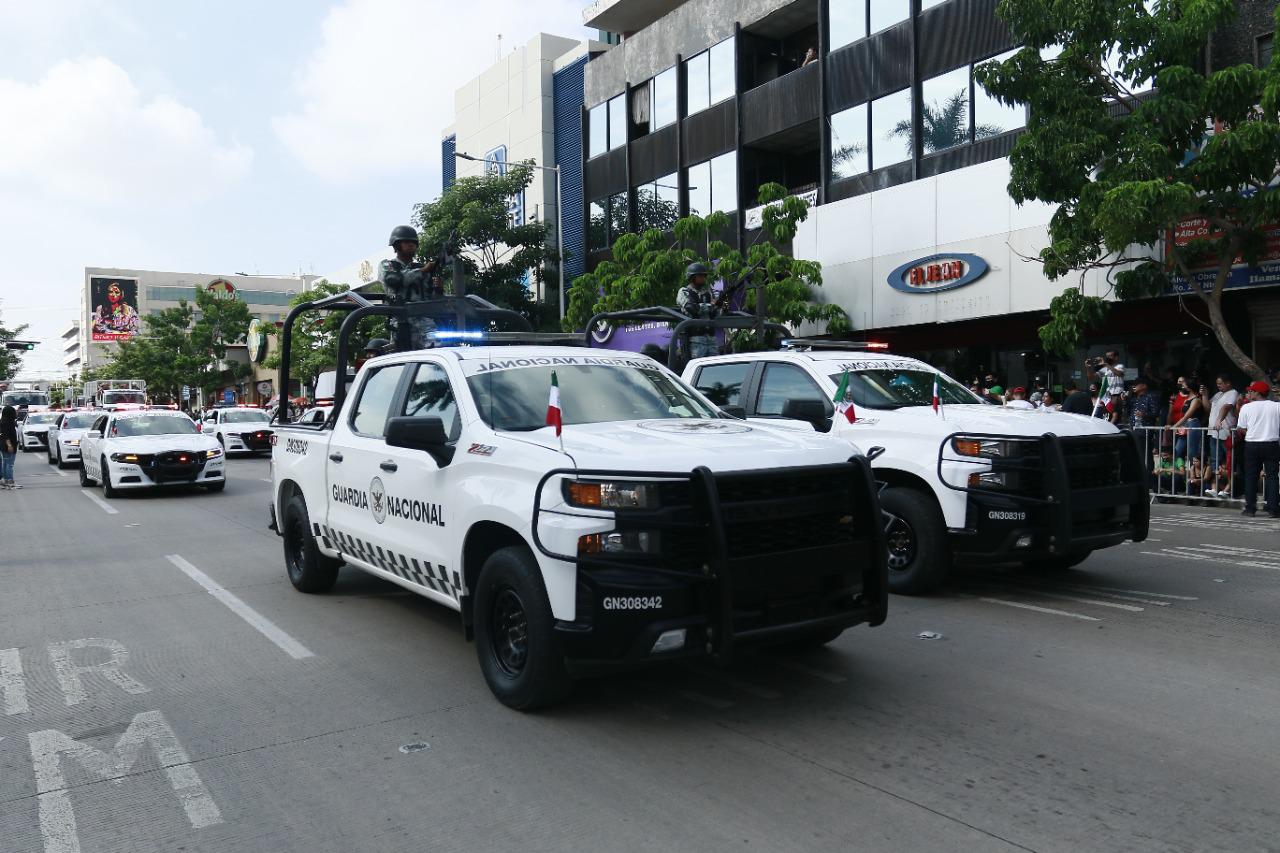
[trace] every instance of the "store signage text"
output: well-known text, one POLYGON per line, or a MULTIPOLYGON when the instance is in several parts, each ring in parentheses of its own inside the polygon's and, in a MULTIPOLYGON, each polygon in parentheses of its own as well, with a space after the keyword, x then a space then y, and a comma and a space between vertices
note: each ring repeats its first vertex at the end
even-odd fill
POLYGON ((888 276, 889 285, 900 292, 916 294, 937 292, 954 289, 971 283, 985 275, 989 268, 985 260, 973 254, 948 254, 931 256, 911 261, 896 268, 888 276))

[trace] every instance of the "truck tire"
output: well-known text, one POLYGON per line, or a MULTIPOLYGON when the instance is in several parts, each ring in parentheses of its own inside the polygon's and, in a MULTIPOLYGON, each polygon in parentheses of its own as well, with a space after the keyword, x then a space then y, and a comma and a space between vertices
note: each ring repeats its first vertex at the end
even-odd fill
POLYGON ((109 498, 117 496, 118 492, 112 484, 110 480, 110 473, 105 456, 100 462, 101 478, 101 483, 104 497, 109 498))
POLYGON ((1062 556, 1046 557, 1041 559, 1024 561, 1023 566, 1029 569, 1034 569, 1052 571, 1063 571, 1071 569, 1083 562, 1092 554, 1092 550, 1086 550, 1082 552, 1078 552, 1062 556))
POLYGON ((916 595, 930 592, 937 588, 947 575, 952 561, 945 524, 938 507, 932 496, 910 487, 892 486, 884 489, 880 497, 882 508, 886 515, 886 538, 889 550, 889 590, 895 594, 916 595))
POLYGON ((321 553, 313 535, 305 501, 301 495, 294 495, 286 505, 282 530, 285 562, 289 580, 296 589, 305 593, 321 593, 329 591, 335 583, 341 560, 329 557, 321 553))
POLYGON ((490 689, 499 701, 516 710, 527 711, 553 704, 566 696, 572 687, 563 656, 553 635, 554 619, 536 561, 526 547, 510 546, 496 551, 485 561, 476 584, 473 616, 476 645, 481 671, 490 689))

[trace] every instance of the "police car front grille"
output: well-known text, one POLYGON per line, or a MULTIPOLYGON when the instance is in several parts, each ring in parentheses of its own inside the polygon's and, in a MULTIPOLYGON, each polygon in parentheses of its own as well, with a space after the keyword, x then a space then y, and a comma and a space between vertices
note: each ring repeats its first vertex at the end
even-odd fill
POLYGON ((156 482, 168 480, 190 480, 195 478, 205 466, 205 451, 179 451, 175 450, 154 454, 139 454, 136 464, 156 482))

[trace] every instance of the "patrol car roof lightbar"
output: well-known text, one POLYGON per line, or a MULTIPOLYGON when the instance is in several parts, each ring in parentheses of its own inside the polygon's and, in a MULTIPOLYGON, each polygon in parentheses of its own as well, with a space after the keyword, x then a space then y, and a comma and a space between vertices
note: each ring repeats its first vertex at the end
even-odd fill
POLYGON ((843 350, 869 350, 886 351, 890 348, 887 342, 864 341, 852 341, 834 340, 822 338, 802 338, 786 338, 780 343, 783 349, 843 350))

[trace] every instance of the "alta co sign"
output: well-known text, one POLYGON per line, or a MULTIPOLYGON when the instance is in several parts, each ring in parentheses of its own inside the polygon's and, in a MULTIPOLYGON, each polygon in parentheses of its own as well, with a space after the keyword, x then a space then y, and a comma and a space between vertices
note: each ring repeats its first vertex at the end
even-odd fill
POLYGON ((989 269, 987 262, 978 256, 971 254, 939 254, 911 261, 896 268, 888 276, 888 285, 901 292, 915 294, 940 292, 965 286, 981 278, 989 269))

